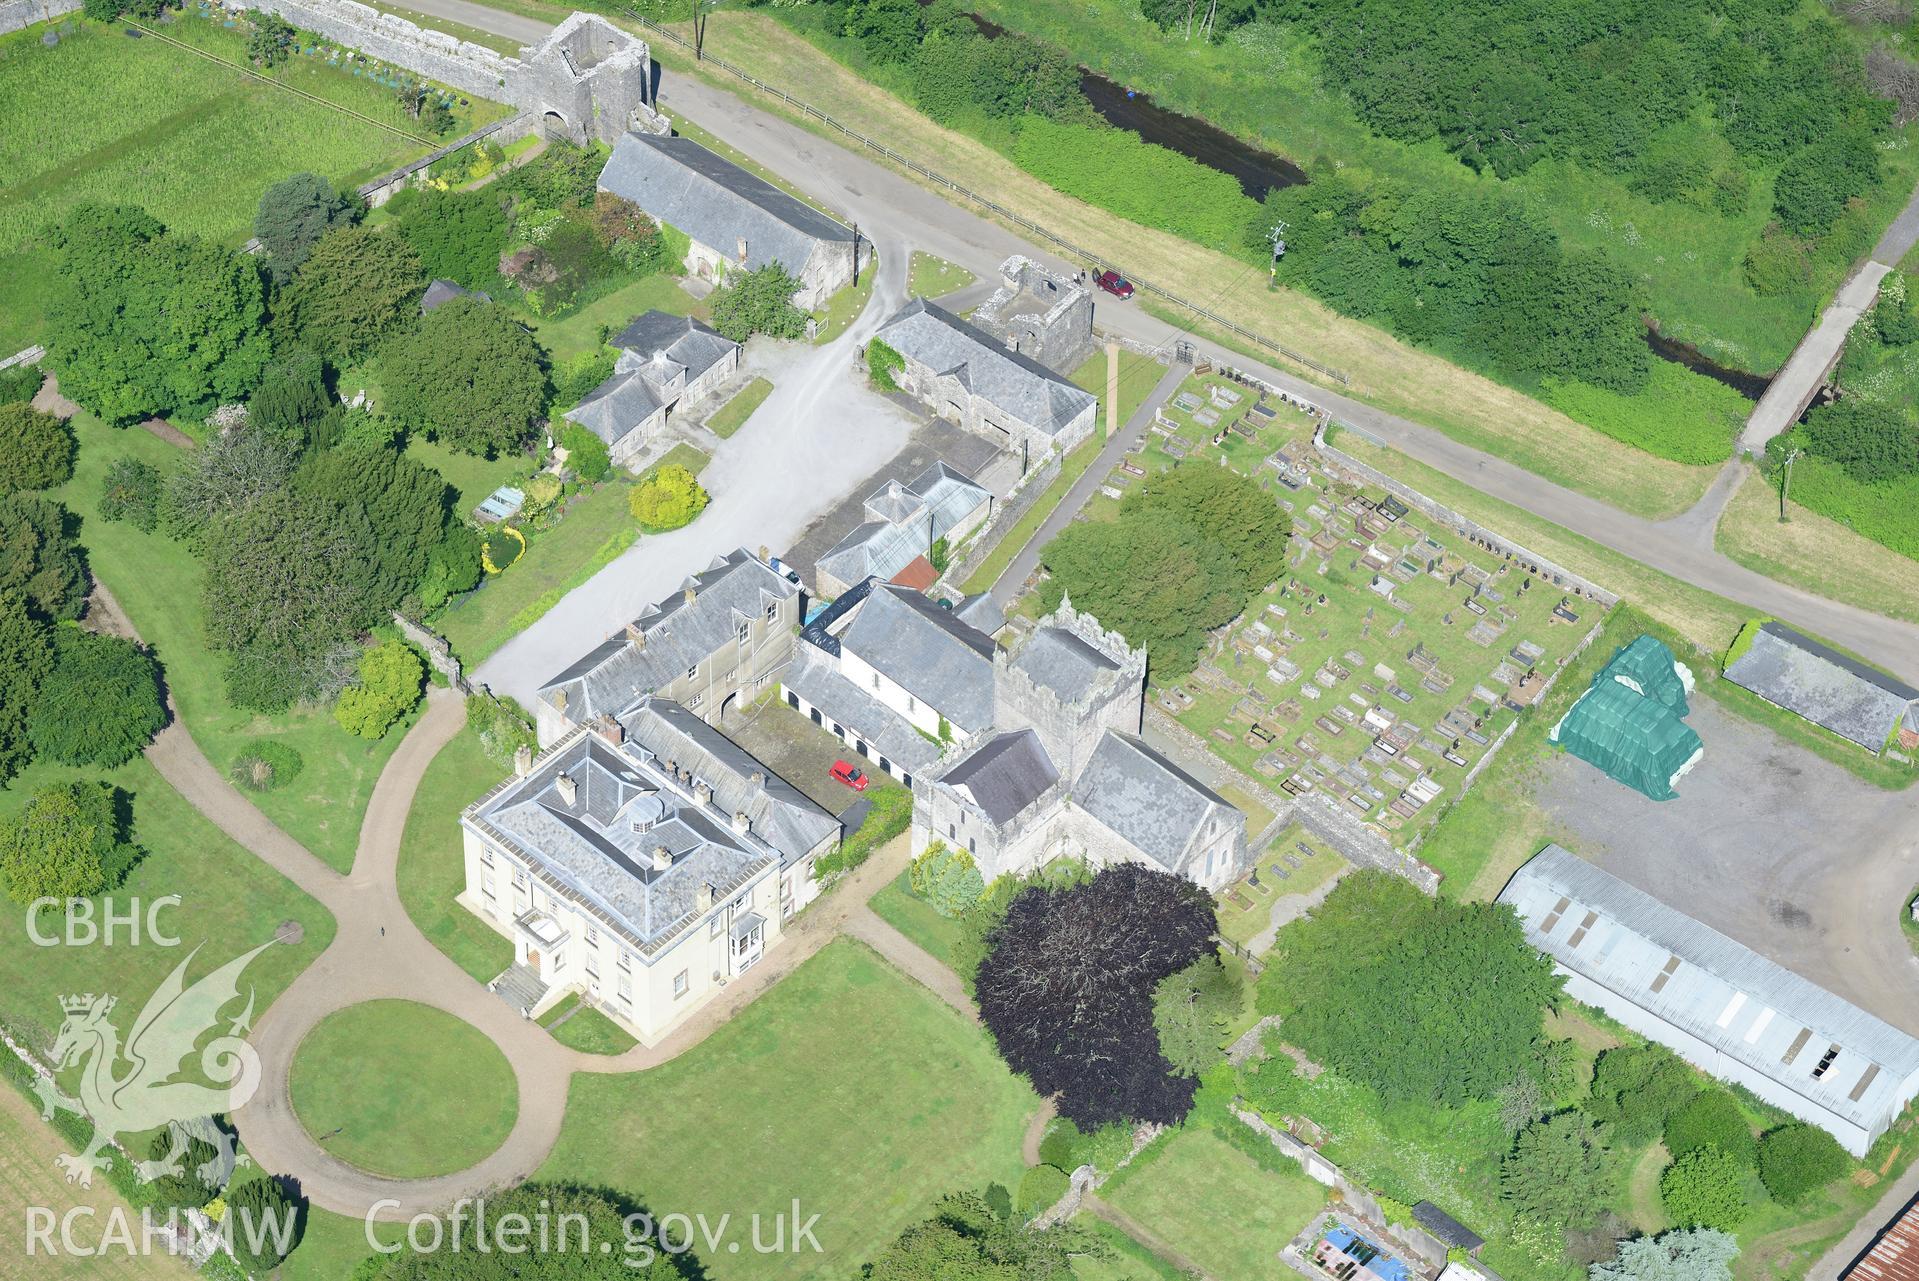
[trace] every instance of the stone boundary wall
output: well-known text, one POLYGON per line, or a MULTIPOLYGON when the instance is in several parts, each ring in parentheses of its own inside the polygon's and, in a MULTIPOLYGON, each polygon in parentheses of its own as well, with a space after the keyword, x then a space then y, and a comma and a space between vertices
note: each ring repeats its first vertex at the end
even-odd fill
POLYGON ((1314 438, 1315 448, 1325 457, 1370 484, 1381 487, 1424 514, 1447 525, 1477 545, 1513 561, 1562 588, 1597 601, 1609 609, 1620 600, 1617 594, 1485 527, 1394 478, 1328 444, 1324 435, 1329 416, 1322 418, 1314 438))
POLYGON ((1061 455, 1057 454, 1027 474, 1004 499, 996 502, 989 518, 974 534, 963 556, 952 563, 936 584, 936 588, 957 599, 960 594, 959 587, 990 555, 1024 513, 1031 509, 1061 472, 1061 455))
POLYGON ((0 360, 0 370, 11 368, 17 365, 36 363, 46 356, 44 346, 35 345, 20 351, 9 357, 0 360))
POLYGON ((508 82, 522 64, 489 48, 462 41, 440 32, 426 29, 353 0, 226 0, 230 8, 263 10, 277 15, 299 28, 458 89, 464 93, 494 101, 508 101, 508 82))
POLYGON ((36 24, 49 21, 81 8, 81 0, 0 0, 0 34, 15 32, 36 24))
POLYGON ((453 688, 464 694, 469 694, 473 691, 464 678, 460 661, 444 638, 411 620, 397 610, 392 613, 392 621, 405 638, 422 649, 432 667, 447 679, 453 688))

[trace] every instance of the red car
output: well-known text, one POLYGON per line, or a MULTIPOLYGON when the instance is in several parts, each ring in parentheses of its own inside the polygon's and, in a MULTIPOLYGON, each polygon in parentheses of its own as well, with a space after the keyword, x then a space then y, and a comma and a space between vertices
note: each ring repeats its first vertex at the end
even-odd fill
POLYGON ((844 760, 837 760, 830 769, 830 773, 833 778, 852 789, 861 792, 867 789, 869 781, 866 775, 859 769, 844 760))
POLYGON ((1133 284, 1114 271, 1109 270, 1100 273, 1094 277, 1094 282, 1098 288, 1122 300, 1129 300, 1135 292, 1133 284))

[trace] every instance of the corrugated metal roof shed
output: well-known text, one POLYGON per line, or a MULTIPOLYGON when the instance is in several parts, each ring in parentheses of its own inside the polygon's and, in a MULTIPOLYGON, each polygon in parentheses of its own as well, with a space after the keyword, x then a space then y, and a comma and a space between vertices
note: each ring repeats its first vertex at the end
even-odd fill
POLYGON ((1903 1106, 1902 1088, 1919 1070, 1918 1040, 1556 845, 1549 845, 1515 873, 1498 900, 1515 908, 1532 943, 1566 970, 1586 978, 1815 1106, 1874 1134, 1903 1106))
POLYGON ((1843 1275, 1842 1281, 1919 1281, 1919 1202, 1908 1206, 1884 1231, 1865 1255, 1843 1275))

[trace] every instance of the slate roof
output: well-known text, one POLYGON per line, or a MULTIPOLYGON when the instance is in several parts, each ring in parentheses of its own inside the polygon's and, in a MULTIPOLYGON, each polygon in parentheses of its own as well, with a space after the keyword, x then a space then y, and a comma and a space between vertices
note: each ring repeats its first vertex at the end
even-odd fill
POLYGON ((965 597, 956 603, 953 611, 956 617, 983 633, 990 636, 1005 626, 1004 612, 988 592, 982 591, 971 596, 965 597))
POLYGON ((1750 649, 1726 669, 1726 678, 1767 700, 1874 752, 1879 752, 1919 695, 1919 691, 1774 621, 1762 623, 1750 649))
POLYGON ((629 744, 668 764, 687 770, 712 789, 714 809, 729 819, 736 812, 747 813, 753 833, 780 853, 782 867, 791 865, 840 829, 839 821, 729 738, 683 706, 669 699, 651 698, 639 702, 618 717, 629 744))
POLYGON ((841 674, 836 658, 812 644, 800 644, 795 658, 781 678, 784 685, 852 732, 905 773, 916 773, 938 762, 941 748, 926 738, 904 717, 841 674))
POLYGON ((1215 804, 1236 813, 1227 801, 1134 735, 1110 729, 1101 738, 1073 786, 1075 804, 1168 871, 1179 871, 1179 858, 1215 804))
POLYGON ((432 281, 423 293, 420 308, 423 315, 456 298, 470 296, 484 302, 491 302, 490 294, 480 291, 470 291, 449 279, 440 278, 432 281))
POLYGON ((892 479, 866 499, 864 506, 867 519, 818 560, 818 566, 843 583, 855 583, 871 575, 889 582, 930 549, 933 540, 956 526, 990 499, 990 493, 943 462, 936 462, 908 484, 892 479))
POLYGON ((1515 873, 1498 898, 1518 912, 1529 941, 1566 970, 1579 974, 1734 1061, 1831 1113, 1874 1133, 1895 1109, 1901 1084, 1919 1070, 1918 1040, 1556 845, 1549 845, 1515 873), (1812 1074, 1833 1044, 1840 1051, 1817 1079, 1812 1074))
POLYGON ((479 827, 514 849, 560 888, 597 909, 645 950, 655 950, 696 915, 696 898, 701 884, 711 884, 719 898, 779 862, 777 852, 755 834, 738 834, 716 808, 702 806, 644 761, 636 761, 591 732, 580 732, 561 742, 526 777, 512 780, 476 805, 469 814, 479 827), (672 857, 668 869, 656 870, 651 851, 663 846, 672 857), (561 794, 561 776, 572 779, 576 791, 571 804, 561 794))
POLYGON ((622 350, 614 373, 562 416, 585 427, 612 446, 660 410, 677 402, 679 394, 672 389, 679 378, 692 383, 739 346, 696 319, 653 309, 636 318, 609 344, 622 350))
POLYGON ((974 801, 996 825, 1007 823, 1059 781, 1059 774, 1037 734, 1029 728, 995 735, 964 756, 942 775, 941 781, 974 801))
POLYGON ((1095 687, 1104 673, 1117 672, 1120 664, 1066 628, 1047 626, 1032 633, 1013 658, 1011 667, 1025 673, 1038 685, 1054 690, 1065 703, 1080 703, 1095 687))
POLYGON ((1473 1252, 1484 1246, 1484 1239, 1469 1229, 1430 1201, 1422 1200, 1412 1206, 1412 1215, 1416 1221, 1443 1244, 1473 1252))
POLYGON ((842 646, 922 702, 940 712, 963 734, 973 734, 990 727, 994 714, 994 641, 911 589, 890 585, 877 586, 839 637, 842 646))
POLYGON ((636 646, 626 632, 616 633, 549 680, 539 692, 543 699, 556 690, 565 691, 565 715, 577 724, 600 714, 620 714, 641 697, 666 686, 733 639, 738 619, 761 617, 767 604, 797 595, 801 589, 741 548, 688 579, 696 599, 688 604, 684 591, 647 607, 630 626, 642 631, 645 646, 636 646))
POLYGON ((819 243, 852 244, 852 230, 687 138, 628 132, 616 143, 599 179, 598 187, 632 201, 652 215, 735 263, 739 237, 747 242, 746 268, 750 270, 777 261, 797 278, 819 243))
POLYGON ((913 299, 881 327, 875 336, 895 350, 932 370, 936 375, 957 377, 965 387, 1009 416, 1048 435, 1058 435, 1096 405, 1096 397, 1028 357, 1008 349, 990 335, 923 298, 913 299))

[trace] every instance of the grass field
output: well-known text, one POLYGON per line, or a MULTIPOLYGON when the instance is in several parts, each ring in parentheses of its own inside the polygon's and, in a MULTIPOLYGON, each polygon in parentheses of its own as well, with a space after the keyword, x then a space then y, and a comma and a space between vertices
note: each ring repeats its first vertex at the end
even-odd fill
POLYGON ((1295 1275, 1278 1257, 1280 1249, 1304 1228, 1325 1203, 1326 1190, 1301 1174, 1271 1171, 1205 1129, 1189 1129, 1179 1132, 1109 1183, 1101 1196, 1216 1277, 1247 1281, 1295 1275))
POLYGON ((977 278, 971 271, 924 251, 914 250, 909 259, 908 296, 934 298, 965 288, 975 282, 977 278))
MULTIPOLYGON (((1136 352, 1122 348, 1119 354, 1119 393, 1115 423, 1122 429, 1141 404, 1145 401, 1166 371, 1166 366, 1136 352)), ((1075 369, 1070 378, 1076 385, 1096 395, 1101 400, 1099 424, 1095 437, 1104 436, 1108 379, 1108 354, 1102 348, 1075 369)))
MULTIPOLYGON (((123 914, 171 893, 181 896, 179 906, 160 911, 158 923, 179 945, 147 939, 133 943, 122 928, 113 944, 34 946, 22 911, 9 911, 0 922, 0 1020, 44 1050, 62 1020, 61 995, 98 991, 119 997, 112 1020, 124 1030, 131 1027, 145 1000, 194 947, 204 948, 189 970, 189 981, 271 938, 284 922, 295 922, 303 934, 299 943, 270 946, 244 971, 243 982, 257 993, 256 1009, 263 1010, 330 942, 336 925, 327 911, 200 816, 142 757, 111 771, 77 770, 45 764, 32 765, 0 791, 0 814, 11 814, 38 789, 82 778, 107 781, 132 794, 132 840, 147 852, 124 884, 94 904, 123 914)), ((47 916, 40 923, 41 935, 63 935, 59 918, 47 916)))
MULTIPOLYGON (((38 239, 43 229, 83 201, 137 201, 167 225, 235 245, 246 239, 261 190, 298 170, 316 171, 343 185, 353 186, 432 148, 395 130, 417 131, 387 89, 297 56, 264 82, 153 39, 130 39, 111 28, 83 21, 53 49, 40 45, 41 26, 0 39, 0 173, 8 176, 0 195, 0 347, 10 353, 34 340, 45 304, 50 255, 38 239), (392 127, 388 129, 288 92, 279 83, 332 101, 392 127)), ((244 61, 245 35, 197 18, 182 18, 164 30, 231 63, 244 61)), ((461 131, 504 110, 482 102, 459 112, 461 131)))
POLYGON ((844 333, 865 310, 872 296, 880 265, 876 256, 863 271, 857 283, 841 289, 829 297, 823 306, 812 313, 818 322, 815 338, 816 344, 825 345, 844 333))
POLYGON ((531 536, 528 551, 518 562, 437 613, 430 622, 468 667, 475 666, 632 545, 638 530, 626 505, 627 483, 609 480, 577 500, 557 526, 531 536))
POLYGON ((80 534, 94 576, 114 594, 136 629, 154 649, 164 667, 169 692, 187 729, 217 769, 225 770, 252 744, 268 738, 294 748, 304 761, 301 773, 289 786, 249 796, 264 813, 336 870, 349 870, 357 844, 361 817, 374 782, 408 726, 404 722, 372 743, 341 730, 326 707, 305 707, 270 716, 237 710, 226 701, 222 675, 225 659, 207 647, 201 605, 203 569, 187 550, 161 533, 142 533, 128 524, 103 522, 97 515, 104 473, 115 457, 137 457, 166 472, 181 465, 182 451, 137 428, 111 430, 83 413, 72 424, 80 445, 73 479, 57 495, 80 519, 80 534))
POLYGON ((429 1006, 401 1000, 378 1000, 351 1006, 330 1015, 307 1033, 295 1052, 288 1087, 293 1108, 305 1130, 334 1155, 368 1172, 399 1178, 423 1177, 465 1169, 497 1148, 510 1131, 517 1115, 518 1085, 508 1061, 486 1036, 456 1017, 429 1006))
POLYGON ((597 1009, 582 1006, 581 996, 574 994, 561 1001, 539 1019, 540 1024, 548 1029, 556 1040, 569 1047, 590 1054, 617 1055, 637 1044, 636 1039, 621 1028, 609 1017, 597 1009))
MULTIPOLYGON (((1717 549, 1749 568, 1824 597, 1897 618, 1919 622, 1919 561, 1904 555, 1794 501, 1789 504, 1790 522, 1778 521, 1778 490, 1773 482, 1749 468, 1722 515, 1714 537, 1717 549)), ((1909 495, 1895 500, 1908 523, 1919 523, 1919 485, 1909 495)), ((1803 458, 1795 466, 1793 497, 1805 494, 1800 483, 1819 469, 1806 466, 1815 459, 1803 458)))
POLYGON ((913 892, 910 886, 910 873, 904 872, 880 889, 868 902, 873 911, 924 950, 950 968, 953 963, 953 952, 961 933, 959 920, 942 916, 926 901, 913 892))
POLYGON ((773 384, 764 378, 756 376, 706 419, 706 427, 722 439, 729 438, 739 430, 773 391, 773 384))
POLYGON ((1029 1088, 1007 1071, 984 1033, 856 941, 837 940, 687 1053, 657 1069, 629 1075, 575 1077, 561 1139, 537 1176, 611 1186, 659 1212, 732 1214, 735 1225, 788 1212, 798 1197, 802 1216, 816 1214, 821 1254, 703 1253, 701 1261, 714 1280, 851 1276, 944 1192, 1018 1180, 1020 1136, 1037 1103, 1029 1088))
POLYGON ((66 1183, 54 1159, 70 1149, 39 1117, 38 1106, 10 1084, 0 1083, 0 1202, 10 1215, 19 1213, 13 1247, 0 1252, 0 1281, 63 1281, 98 1278, 114 1281, 182 1281, 191 1274, 186 1264, 158 1251, 142 1253, 138 1219, 103 1178, 88 1190, 66 1183), (56 1226, 52 1236, 53 1254, 37 1244, 29 1250, 26 1216, 28 1206, 50 1211, 57 1220, 76 1208, 86 1216, 73 1219, 73 1244, 78 1250, 104 1246, 99 1255, 66 1254, 56 1226), (117 1216, 128 1216, 124 1221, 132 1230, 132 1246, 111 1244, 106 1237, 117 1216))
MULTIPOLYGON (((1302 293, 1268 290, 1262 273, 1237 259, 1140 226, 1063 195, 1024 172, 983 142, 936 125, 872 80, 847 69, 774 20, 761 14, 721 12, 710 18, 707 46, 770 83, 802 85, 806 101, 977 191, 985 192, 1067 239, 1127 267, 1143 279, 1166 283, 1239 324, 1273 336, 1352 377, 1351 394, 1505 457, 1550 479, 1650 518, 1668 516, 1689 507, 1710 483, 1712 468, 1665 462, 1583 426, 1539 401, 1395 339, 1379 330, 1342 317, 1302 293)), ((701 76, 732 92, 750 92, 723 73, 695 69, 690 59, 662 45, 655 52, 673 71, 701 76)), ((782 114, 778 101, 754 95, 753 106, 782 114)), ((1175 323, 1189 327, 1193 318, 1173 312, 1175 323)), ((824 130, 794 113, 795 124, 824 130)))
POLYGON ((478 982, 487 983, 513 963, 513 944, 454 900, 465 888, 463 832, 459 825, 459 812, 505 778, 510 771, 485 757, 476 733, 466 729, 438 753, 426 770, 408 815, 398 859, 397 888, 408 916, 430 941, 478 982))

